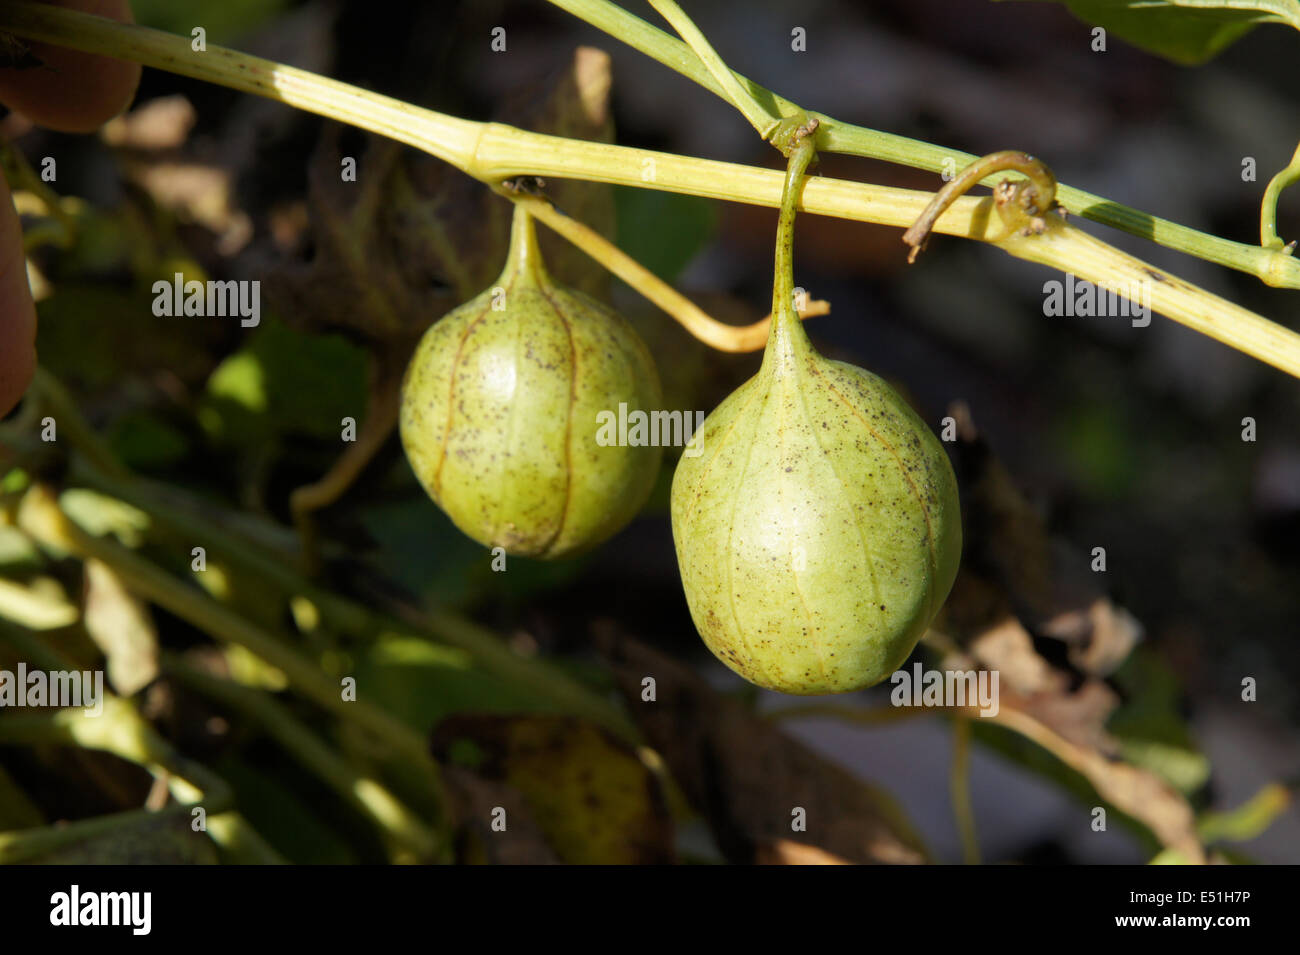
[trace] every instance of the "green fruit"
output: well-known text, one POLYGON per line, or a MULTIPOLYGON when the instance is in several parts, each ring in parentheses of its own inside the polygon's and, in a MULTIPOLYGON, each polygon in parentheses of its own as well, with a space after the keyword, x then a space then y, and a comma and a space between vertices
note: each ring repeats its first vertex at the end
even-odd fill
POLYGON ((531 217, 517 207, 507 265, 493 287, 444 316, 422 337, 405 375, 400 416, 401 439, 410 464, 425 490, 465 534, 485 545, 503 547, 508 554, 544 558, 569 556, 594 546, 622 528, 643 504, 659 472, 660 446, 608 447, 598 441, 598 413, 617 412, 620 403, 648 413, 662 401, 658 376, 648 349, 625 319, 590 297, 552 282, 541 261, 531 217))
POLYGON ((945 600, 957 572, 961 542, 960 513, 955 476, 939 442, 898 394, 873 373, 819 356, 797 323, 774 334, 759 373, 729 396, 706 420, 698 436, 702 454, 680 459, 672 489, 672 525, 681 575, 693 619, 707 645, 725 663, 752 683, 795 695, 845 692, 876 684, 903 663, 945 600))
POLYGON ((675 474, 671 500, 672 525, 680 572, 693 620, 707 645, 724 663, 755 684, 788 693, 806 695, 847 692, 878 683, 903 663, 941 606, 954 581, 961 551, 960 508, 955 477, 942 447, 920 419, 883 380, 857 367, 823 358, 813 348, 793 306, 792 228, 805 173, 816 151, 816 118, 798 127, 787 141, 789 160, 778 223, 772 323, 761 369, 708 416, 696 437, 697 454, 683 454, 675 474))
POLYGON ((903 663, 945 600, 957 572, 961 546, 960 508, 954 473, 939 442, 902 398, 877 376, 851 365, 822 358, 811 345, 798 319, 784 312, 776 318, 760 371, 711 413, 697 435, 701 454, 681 457, 672 486, 672 525, 680 571, 691 614, 704 641, 716 656, 747 680, 766 688, 801 695, 847 692, 878 683, 903 663))

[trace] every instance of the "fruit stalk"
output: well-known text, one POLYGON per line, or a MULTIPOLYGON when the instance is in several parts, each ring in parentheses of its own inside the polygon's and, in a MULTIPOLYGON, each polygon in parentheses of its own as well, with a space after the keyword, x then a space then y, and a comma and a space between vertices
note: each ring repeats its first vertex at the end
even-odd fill
POLYGON ((813 133, 817 126, 817 120, 813 119, 801 132, 788 160, 779 213, 775 244, 772 310, 773 324, 764 357, 764 365, 790 354, 797 341, 808 342, 807 333, 798 317, 794 301, 793 260, 793 239, 794 223, 807 170, 817 153, 813 133))

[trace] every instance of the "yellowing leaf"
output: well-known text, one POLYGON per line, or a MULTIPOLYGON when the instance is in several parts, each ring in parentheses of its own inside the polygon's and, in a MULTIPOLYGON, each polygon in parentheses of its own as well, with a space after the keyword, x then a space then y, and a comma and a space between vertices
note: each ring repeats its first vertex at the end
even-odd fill
POLYGON ((146 605, 127 590, 115 571, 108 565, 91 558, 85 562, 85 628, 92 639, 105 655, 107 662, 107 677, 114 690, 121 695, 130 696, 147 686, 158 675, 158 654, 157 633, 146 605))

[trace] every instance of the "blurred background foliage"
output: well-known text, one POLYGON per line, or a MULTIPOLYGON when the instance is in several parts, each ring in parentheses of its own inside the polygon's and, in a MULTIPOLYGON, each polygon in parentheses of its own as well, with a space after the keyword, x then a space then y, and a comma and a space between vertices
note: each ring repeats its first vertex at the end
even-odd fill
MULTIPOLYGON (((1285 376, 1171 323, 1043 317, 1043 270, 959 240, 939 241, 909 270, 895 229, 801 217, 796 279, 835 310, 811 325, 820 347, 893 380, 932 425, 953 414, 967 539, 962 575, 945 612, 915 655, 929 666, 997 668, 1004 718, 976 723, 969 754, 951 717, 889 708, 887 686, 839 700, 793 701, 743 685, 703 650, 682 597, 666 514, 673 459, 640 519, 593 555, 552 565, 512 559, 503 573, 420 492, 382 411, 414 341, 437 316, 482 289, 499 270, 509 217, 504 201, 434 160, 279 106, 147 70, 133 111, 93 138, 55 135, 8 115, 2 133, 28 167, 57 156, 55 184, 18 175, 40 319, 41 380, 0 433, 0 665, 105 667, 114 698, 104 733, 58 714, 0 716, 0 859, 58 861, 561 862, 1300 861, 1300 819, 1291 797, 1299 774, 1300 390, 1285 376), (262 322, 153 316, 152 283, 175 276, 263 281, 262 322), (347 421, 382 438, 352 484, 310 519, 315 560, 301 548, 290 496, 337 465, 347 421), (358 183, 338 182, 341 156, 358 158, 358 183), (206 807, 208 837, 192 832, 193 804, 206 807), (39 440, 44 415, 57 421, 57 442, 39 440), (791 831, 791 807, 806 809, 807 831, 791 831), (1258 440, 1242 442, 1242 417, 1257 420, 1258 440), (1241 702, 1245 677, 1258 681, 1258 701, 1241 702), (1112 812, 1106 831, 1093 828, 1096 805, 1112 812)), ((1116 20, 1105 53, 1092 50, 1090 27, 1059 4, 930 0, 763 2, 688 6, 733 67, 802 104, 851 121, 982 153, 1013 146, 1041 155, 1064 181, 1226 237, 1253 242, 1263 185, 1294 149, 1293 31, 1193 24, 1187 37, 1116 20), (1183 64, 1221 54, 1195 71, 1128 46, 1125 35, 1183 64), (790 51, 791 27, 807 29, 808 53, 790 51), (1245 156, 1258 159, 1258 181, 1242 181, 1245 156)), ((139 22, 232 45, 465 117, 777 168, 779 161, 722 102, 543 2, 134 1, 139 22), (507 27, 507 52, 488 46, 495 25, 507 27)), ((750 322, 768 307, 774 212, 649 191, 555 181, 546 193, 725 321, 750 322)), ((552 271, 623 309, 655 351, 669 408, 707 411, 754 370, 756 357, 712 354, 553 235, 544 244, 552 271)), ((1269 316, 1294 318, 1294 294, 1109 233, 1107 240, 1269 316)), ((937 176, 869 161, 825 155, 819 172, 931 191, 937 176)), ((1286 198, 1278 230, 1300 235, 1294 197, 1286 198)), ((1086 21, 1096 4, 1065 4, 1086 21)))

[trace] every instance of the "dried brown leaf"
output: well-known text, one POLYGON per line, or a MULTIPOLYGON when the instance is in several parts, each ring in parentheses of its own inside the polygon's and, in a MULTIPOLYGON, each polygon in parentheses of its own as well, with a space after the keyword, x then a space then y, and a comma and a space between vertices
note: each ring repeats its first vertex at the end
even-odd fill
POLYGON ((1075 743, 1061 736, 1040 720, 1021 710, 1004 698, 999 713, 993 720, 1037 743, 1088 780, 1100 797, 1146 826, 1165 847, 1180 852, 1190 861, 1198 864, 1205 861, 1204 849, 1197 835, 1195 813, 1184 797, 1152 772, 1109 758, 1097 749, 1075 743))

